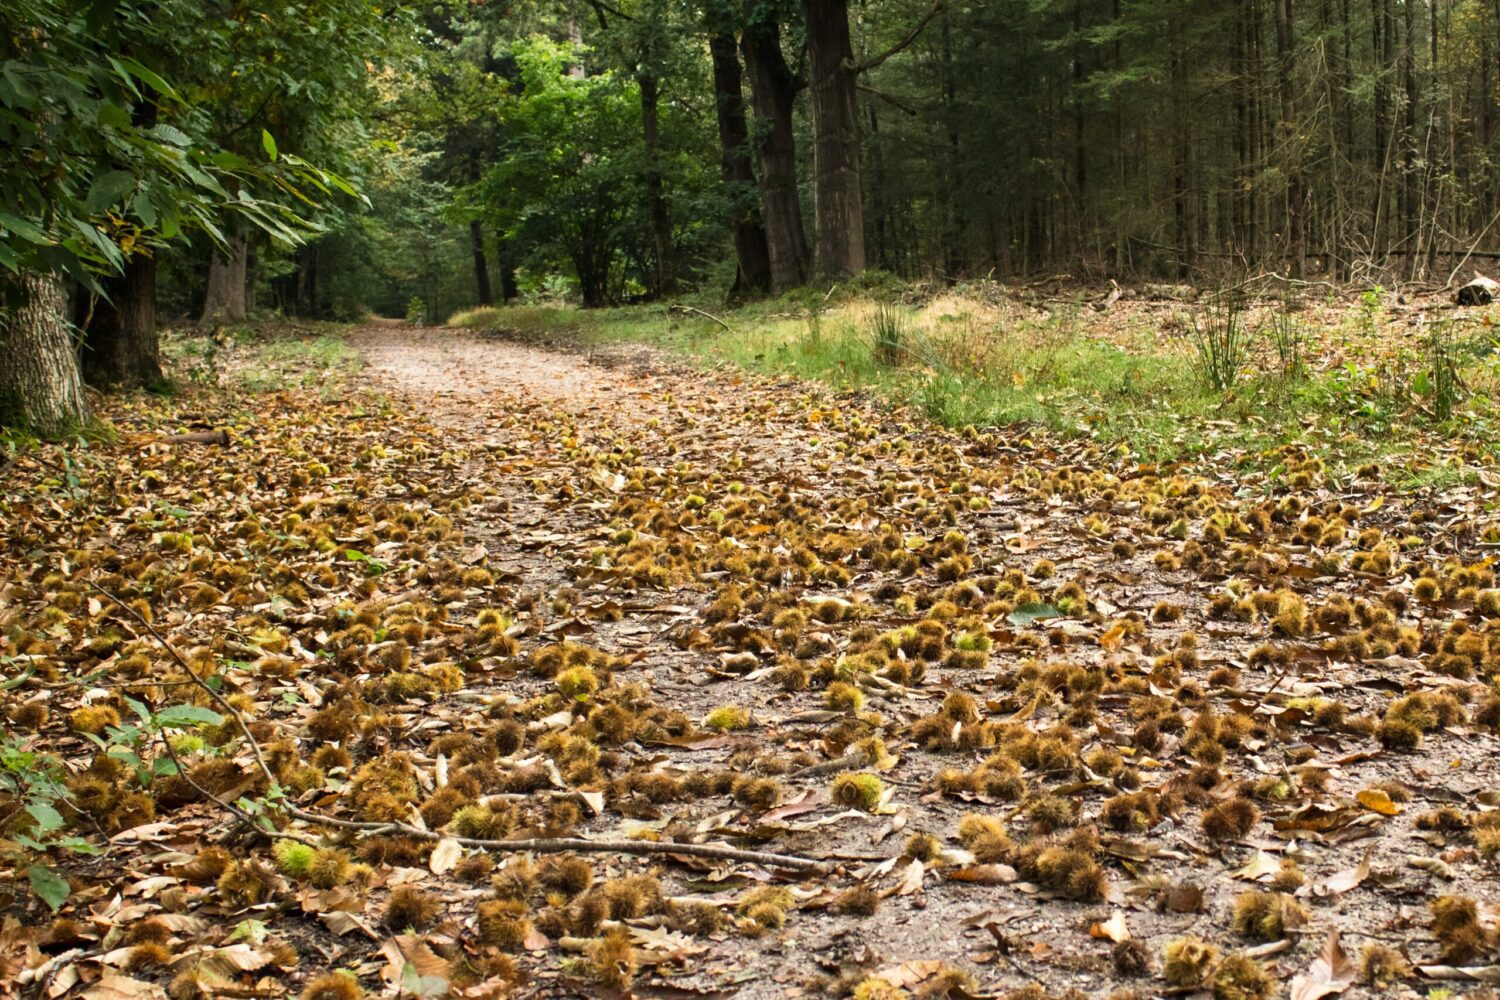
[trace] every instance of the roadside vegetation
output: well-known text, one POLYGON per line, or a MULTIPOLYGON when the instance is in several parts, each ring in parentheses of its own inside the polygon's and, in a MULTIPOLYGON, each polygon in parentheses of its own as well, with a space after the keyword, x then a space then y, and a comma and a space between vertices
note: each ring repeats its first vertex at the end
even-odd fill
POLYGON ((1500 357, 1489 311, 1392 306, 1391 295, 1377 288, 1359 297, 1291 305, 1279 300, 1247 302, 1211 293, 1194 302, 1123 300, 1104 306, 1093 297, 1026 298, 993 285, 974 285, 929 296, 898 290, 854 291, 821 299, 808 293, 714 314, 683 307, 641 306, 586 311, 556 304, 467 310, 450 317, 453 326, 591 345, 641 343, 705 364, 728 363, 766 374, 814 378, 842 391, 868 391, 952 427, 1027 425, 1066 438, 1088 437, 1145 463, 1216 459, 1277 478, 1285 474, 1274 457, 1281 445, 1295 444, 1320 456, 1336 479, 1377 463, 1383 477, 1397 485, 1443 485, 1473 480, 1496 460, 1500 357))

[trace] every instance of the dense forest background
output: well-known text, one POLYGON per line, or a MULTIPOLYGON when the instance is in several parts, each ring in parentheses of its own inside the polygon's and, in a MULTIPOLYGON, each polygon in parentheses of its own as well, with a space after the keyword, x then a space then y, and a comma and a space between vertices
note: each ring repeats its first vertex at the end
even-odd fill
POLYGON ((158 315, 235 323, 258 309, 314 319, 353 319, 366 311, 436 323, 457 309, 525 298, 603 305, 683 295, 741 299, 845 282, 867 273, 938 283, 1037 273, 1213 283, 1250 272, 1329 282, 1443 280, 1496 245, 1500 0, 864 0, 490 0, 406 5, 349 0, 277 5, 260 0, 1 0, 0 140, 7 149, 0 222, 8 355, 31 360, 0 367, 0 404, 40 427, 79 416, 78 376, 65 363, 72 331, 82 331, 81 375, 99 384, 151 384, 158 315))
POLYGON ((941 281, 1063 270, 1084 277, 1211 279, 1248 270, 1371 282, 1446 276, 1458 253, 1496 243, 1496 100, 1500 79, 1500 3, 1465 0, 1053 0, 683 3, 646 0, 625 4, 480 4, 430 8, 420 20, 421 45, 391 75, 393 98, 382 110, 390 154, 371 162, 372 213, 347 216, 278 267, 335 275, 324 290, 298 298, 283 279, 273 304, 314 315, 344 315, 363 303, 393 315, 418 298, 428 318, 502 297, 571 294, 595 305, 701 287, 750 293, 844 278, 863 265, 905 278, 941 281), (819 133, 820 34, 832 37, 834 76, 852 106, 819 133))

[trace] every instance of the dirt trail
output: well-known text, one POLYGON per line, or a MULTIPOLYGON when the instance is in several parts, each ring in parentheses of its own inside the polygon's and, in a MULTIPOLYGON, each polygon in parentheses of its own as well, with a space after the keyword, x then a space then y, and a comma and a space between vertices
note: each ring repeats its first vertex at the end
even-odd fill
MULTIPOLYGON (((676 779, 709 769, 760 775, 780 784, 777 811, 724 792, 658 800, 620 789, 585 833, 615 835, 642 820, 675 837, 733 840, 846 861, 826 884, 803 883, 786 928, 754 939, 734 932, 695 944, 669 981, 680 995, 797 996, 812 977, 860 969, 918 982, 933 969, 901 964, 940 958, 973 972, 988 991, 1041 982, 1050 996, 1163 983, 1122 978, 1094 926, 1119 911, 1158 967, 1163 944, 1190 932, 1230 951, 1257 943, 1231 930, 1230 905, 1249 885, 1298 891, 1309 923, 1263 957, 1284 981, 1308 967, 1329 930, 1339 929, 1351 954, 1370 941, 1407 943, 1421 961, 1437 960, 1425 926, 1428 900, 1442 891, 1485 896, 1485 868, 1464 833, 1417 830, 1414 816, 1500 786, 1495 737, 1481 726, 1431 726, 1419 746, 1384 749, 1372 733, 1396 692, 1463 688, 1452 609, 1406 602, 1412 584, 1393 567, 1359 568, 1375 534, 1429 545, 1431 562, 1479 563, 1457 532, 1419 514, 1431 500, 1308 489, 1265 499, 1226 476, 1212 482, 1120 465, 1089 445, 1035 446, 1018 431, 966 437, 807 388, 676 368, 644 351, 589 356, 452 331, 375 328, 352 338, 368 364, 363 379, 474 453, 455 474, 490 487, 493 499, 461 526, 515 584, 516 597, 557 612, 537 640, 570 638, 633 660, 615 682, 645 685, 659 705, 699 720, 717 704, 748 708, 752 727, 717 744, 620 746, 620 760, 676 779), (953 833, 969 812, 1001 817, 1017 844, 1044 842, 1050 830, 1098 823, 1104 842, 1075 841, 1102 864, 1108 889, 1077 903, 1027 884, 1024 848, 1003 864, 972 866, 953 833), (883 773, 890 804, 868 813, 829 801, 829 773, 799 777, 800 765, 843 753, 860 735, 881 734, 900 760, 883 773), (974 630, 864 666, 846 666, 918 621, 974 630), (1225 800, 1256 803, 1249 830, 1210 835, 1202 814, 1225 800), (836 915, 830 899, 859 880, 886 897, 874 916, 836 915), (932 833, 950 854, 922 869, 896 857, 911 832, 932 833), (1008 618, 1007 609, 1040 601, 1081 609, 1050 625, 1008 618), (824 700, 829 684, 848 675, 864 687, 862 715, 824 700), (1210 600, 1238 578, 1240 602, 1210 615, 1210 600), (1354 796, 1380 784, 1399 801, 1365 808, 1354 796), (1439 857, 1452 866, 1415 869, 1408 859, 1439 857), (1003 777, 1021 760, 1021 792, 1003 777), (847 622, 829 598, 853 602, 847 622)), ((671 864, 662 874, 672 892, 742 893, 743 880, 671 864)), ((525 699, 548 687, 523 672, 500 688, 525 699)), ((1463 580, 1495 586, 1482 568, 1463 580)))

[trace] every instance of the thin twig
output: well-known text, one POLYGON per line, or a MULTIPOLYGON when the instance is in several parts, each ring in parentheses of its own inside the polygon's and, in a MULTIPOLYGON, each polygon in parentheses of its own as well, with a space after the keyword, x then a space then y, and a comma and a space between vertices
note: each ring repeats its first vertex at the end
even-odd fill
POLYGON ((181 655, 154 627, 143 615, 118 597, 96 584, 89 585, 133 617, 173 658, 197 687, 204 692, 221 708, 234 719, 254 754, 259 768, 273 787, 279 783, 274 773, 267 764, 258 742, 250 732, 242 715, 232 704, 198 675, 181 655))

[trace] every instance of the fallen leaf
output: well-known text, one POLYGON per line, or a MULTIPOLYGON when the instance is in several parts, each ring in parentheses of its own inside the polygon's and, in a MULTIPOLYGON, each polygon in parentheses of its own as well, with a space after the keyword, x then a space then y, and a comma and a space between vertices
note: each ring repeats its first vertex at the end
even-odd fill
POLYGON ((1378 789, 1364 789, 1357 793, 1356 800, 1364 807, 1384 816, 1395 816, 1400 814, 1402 810, 1400 806, 1392 800, 1386 791, 1378 789))
POLYGON ((463 856, 463 847, 458 841, 452 838, 442 838, 433 849, 429 861, 430 870, 435 874, 442 875, 452 870, 463 856))
POLYGON ((974 865, 950 870, 945 873, 947 880, 982 885, 996 885, 1009 884, 1017 881, 1019 877, 1014 868, 1001 864, 989 864, 985 865, 974 865))
POLYGON ((1333 928, 1329 933, 1317 958, 1313 960, 1308 970, 1294 978, 1291 985, 1289 1000, 1318 1000, 1323 997, 1342 993, 1355 983, 1356 969, 1342 947, 1339 931, 1333 928))
POLYGON ((1263 850, 1257 850, 1248 862, 1233 873, 1233 877, 1253 881, 1261 880, 1278 874, 1282 869, 1282 863, 1277 857, 1263 850))
POLYGON ((1126 924, 1126 914, 1122 911, 1115 911, 1107 921, 1093 924, 1090 928, 1089 933, 1091 937, 1118 943, 1129 940, 1131 936, 1126 924))
POLYGON ((889 966, 879 969, 873 974, 874 978, 882 979, 894 987, 900 989, 920 983, 930 978, 943 968, 944 963, 938 960, 914 960, 897 965, 889 966))
POLYGON ((1299 895, 1309 894, 1321 898, 1343 894, 1358 886, 1368 878, 1371 872, 1368 855, 1356 867, 1338 872, 1311 884, 1298 891, 1299 895))

